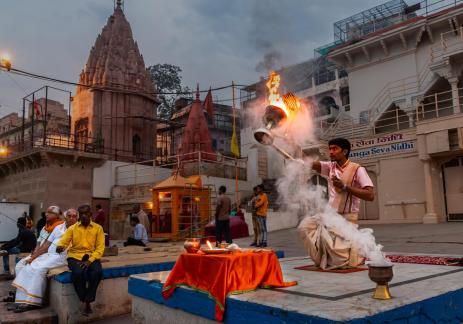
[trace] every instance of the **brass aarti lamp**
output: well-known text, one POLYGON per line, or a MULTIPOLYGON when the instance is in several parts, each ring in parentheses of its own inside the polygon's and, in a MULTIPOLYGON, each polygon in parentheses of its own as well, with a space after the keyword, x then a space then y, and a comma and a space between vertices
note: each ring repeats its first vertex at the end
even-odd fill
POLYGON ((392 280, 393 276, 393 268, 392 270, 393 265, 380 265, 368 264, 369 270, 368 274, 370 279, 377 284, 374 292, 372 298, 382 300, 388 300, 392 298, 391 293, 390 295, 389 287, 388 283, 392 280))

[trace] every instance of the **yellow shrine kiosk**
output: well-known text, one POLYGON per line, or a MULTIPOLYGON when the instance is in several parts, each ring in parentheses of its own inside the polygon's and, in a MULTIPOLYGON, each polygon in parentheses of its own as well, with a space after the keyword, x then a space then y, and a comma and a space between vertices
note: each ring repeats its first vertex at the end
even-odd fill
POLYGON ((203 235, 204 227, 210 219, 210 196, 211 189, 208 187, 203 187, 200 176, 191 176, 187 178, 178 175, 174 175, 162 181, 153 187, 152 191, 153 199, 153 203, 152 216, 153 214, 152 235, 153 238, 175 240, 187 237, 197 237, 203 235))

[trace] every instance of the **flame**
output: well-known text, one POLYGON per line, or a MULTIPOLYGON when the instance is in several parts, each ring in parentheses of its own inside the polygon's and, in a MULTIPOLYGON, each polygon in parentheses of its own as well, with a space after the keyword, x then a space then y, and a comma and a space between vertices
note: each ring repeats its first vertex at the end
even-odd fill
POLYGON ((206 243, 209 248, 209 249, 213 249, 213 248, 209 240, 207 240, 206 243))
POLYGON ((300 110, 301 103, 298 97, 291 93, 288 93, 282 96, 281 96, 279 92, 280 80, 280 75, 273 71, 272 71, 266 84, 269 92, 268 100, 270 105, 276 106, 280 108, 285 112, 286 118, 292 117, 300 110))

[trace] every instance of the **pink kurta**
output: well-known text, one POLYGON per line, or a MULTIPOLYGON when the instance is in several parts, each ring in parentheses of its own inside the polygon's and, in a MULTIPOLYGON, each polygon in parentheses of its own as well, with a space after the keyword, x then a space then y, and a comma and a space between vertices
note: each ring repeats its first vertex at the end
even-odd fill
MULTIPOLYGON (((330 162, 320 161, 321 167, 321 175, 328 178, 329 188, 329 202, 331 206, 336 197, 339 193, 335 189, 332 183, 331 178, 335 176, 340 179, 344 170, 335 162, 330 162)), ((365 168, 363 167, 359 167, 353 179, 352 186, 356 188, 374 187, 374 186, 365 168)), ((351 213, 358 213, 360 208, 360 198, 353 196, 352 199, 351 213)))

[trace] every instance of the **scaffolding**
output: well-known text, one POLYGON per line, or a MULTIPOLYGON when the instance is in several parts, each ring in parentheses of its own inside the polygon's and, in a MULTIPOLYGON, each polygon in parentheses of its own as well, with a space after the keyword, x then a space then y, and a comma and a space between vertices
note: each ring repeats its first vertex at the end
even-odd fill
POLYGON ((345 42, 358 40, 367 35, 416 17, 426 17, 440 11, 454 7, 463 3, 463 0, 422 0, 409 5, 403 0, 393 0, 363 11, 354 15, 334 23, 334 42, 321 47, 316 50, 320 55, 325 55, 333 48, 345 42))
POLYGON ((409 13, 408 6, 403 0, 392 0, 385 3, 363 11, 354 15, 334 23, 334 38, 335 42, 341 43, 355 39, 358 39, 365 35, 401 22, 411 18, 416 15, 413 11, 409 13))

